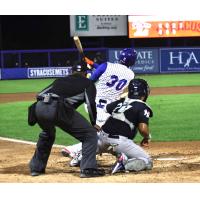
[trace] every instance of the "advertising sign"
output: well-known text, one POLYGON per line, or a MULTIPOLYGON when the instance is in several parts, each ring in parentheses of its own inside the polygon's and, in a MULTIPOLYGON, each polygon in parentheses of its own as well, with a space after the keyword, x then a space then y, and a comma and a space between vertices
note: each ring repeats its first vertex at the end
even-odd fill
POLYGON ((27 74, 28 78, 38 78, 59 77, 63 77, 68 75, 71 74, 71 67, 58 67, 52 68, 54 67, 50 67, 46 68, 28 68, 27 70, 27 74))
POLYGON ((178 37, 187 37, 200 36, 200 19, 184 19, 186 18, 181 19, 180 17, 178 18, 173 17, 173 18, 168 17, 152 16, 129 16, 128 19, 128 27, 129 33, 128 31, 129 38, 147 38, 178 37))
POLYGON ((72 73, 71 67, 52 67, 44 68, 40 67, 42 68, 5 68, 1 69, 1 78, 2 80, 17 79, 37 78, 42 78, 59 77, 63 77, 68 75, 72 73))
POLYGON ((127 16, 125 15, 70 15, 70 35, 72 36, 76 35, 81 36, 126 36, 127 34, 127 16))
MULTIPOLYGON (((137 60, 134 66, 131 67, 132 70, 136 73, 143 73, 141 74, 150 73, 159 73, 159 59, 158 61, 159 56, 158 55, 159 49, 155 48, 145 48, 147 49, 140 48, 142 49, 138 48, 136 49, 137 53, 137 60)), ((113 50, 109 50, 109 61, 112 62, 117 62, 115 61, 119 59, 118 58, 119 54, 122 49, 111 49, 113 50)))
POLYGON ((200 48, 163 48, 165 49, 160 49, 160 69, 161 73, 183 72, 200 72, 200 48))

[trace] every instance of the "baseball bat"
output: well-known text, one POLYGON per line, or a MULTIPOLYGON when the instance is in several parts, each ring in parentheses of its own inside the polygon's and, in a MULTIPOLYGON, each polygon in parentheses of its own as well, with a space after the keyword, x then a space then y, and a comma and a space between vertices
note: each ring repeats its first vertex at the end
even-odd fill
POLYGON ((82 58, 83 57, 84 58, 85 57, 82 46, 81 42, 78 36, 74 36, 73 38, 76 46, 82 58))

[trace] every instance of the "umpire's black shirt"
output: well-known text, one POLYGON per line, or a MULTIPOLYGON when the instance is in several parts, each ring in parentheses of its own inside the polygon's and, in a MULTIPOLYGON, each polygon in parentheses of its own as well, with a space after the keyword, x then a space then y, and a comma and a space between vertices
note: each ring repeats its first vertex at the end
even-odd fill
POLYGON ((85 77, 78 73, 73 74, 66 77, 56 79, 55 81, 43 90, 38 94, 39 96, 43 94, 49 93, 53 93, 58 95, 71 105, 75 109, 79 107, 81 104, 85 102, 90 107, 89 112, 90 120, 93 125, 95 124, 96 118, 96 106, 95 102, 96 92, 96 88, 93 82, 85 77))

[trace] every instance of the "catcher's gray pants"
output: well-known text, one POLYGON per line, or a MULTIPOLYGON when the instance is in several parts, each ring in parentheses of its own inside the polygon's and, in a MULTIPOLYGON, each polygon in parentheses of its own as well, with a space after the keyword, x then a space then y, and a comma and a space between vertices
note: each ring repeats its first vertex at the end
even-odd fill
POLYGON ((96 131, 90 123, 79 113, 75 110, 72 118, 72 122, 70 126, 65 124, 63 120, 59 120, 59 119, 55 121, 53 115, 55 111, 55 107, 54 103, 52 104, 48 104, 48 109, 43 102, 39 102, 36 106, 36 114, 39 125, 43 131, 40 133, 35 152, 30 162, 30 167, 31 171, 44 172, 47 164, 47 163, 51 150, 53 144, 55 139, 55 133, 56 131, 55 126, 57 126, 71 135, 77 139, 82 142, 82 158, 80 166, 81 169, 93 168, 97 168, 96 158, 97 140, 97 135, 96 131), (46 108, 44 113, 44 107, 46 108))
POLYGON ((121 136, 110 137, 109 134, 105 133, 103 130, 98 133, 99 140, 98 141, 98 153, 100 153, 107 152, 116 154, 124 152, 123 153, 129 158, 127 159, 135 158, 139 159, 144 160, 147 165, 151 162, 150 154, 149 156, 147 152, 146 152, 138 145, 133 142, 133 140, 131 140, 125 137, 121 136))

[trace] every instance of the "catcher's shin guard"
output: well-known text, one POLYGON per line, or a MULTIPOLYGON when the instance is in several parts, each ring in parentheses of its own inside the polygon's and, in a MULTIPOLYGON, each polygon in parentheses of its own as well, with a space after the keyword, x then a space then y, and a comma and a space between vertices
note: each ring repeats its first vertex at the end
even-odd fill
POLYGON ((136 172, 140 171, 145 170, 147 166, 144 160, 139 159, 135 159, 135 158, 133 159, 129 159, 125 165, 125 170, 130 171, 136 171, 136 172))

